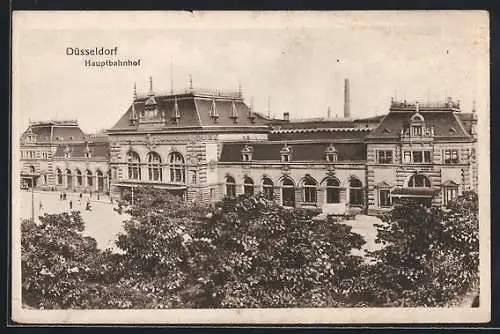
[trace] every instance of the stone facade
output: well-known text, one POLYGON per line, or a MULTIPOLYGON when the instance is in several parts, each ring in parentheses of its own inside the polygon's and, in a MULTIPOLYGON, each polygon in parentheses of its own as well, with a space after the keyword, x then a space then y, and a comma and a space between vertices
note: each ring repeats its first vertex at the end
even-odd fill
POLYGON ((210 93, 190 90, 176 94, 156 95, 151 86, 148 95, 139 96, 135 93, 130 107, 105 137, 87 136, 73 123, 30 126, 21 139, 21 176, 30 186, 34 179, 36 187, 55 190, 108 192, 116 198, 138 186, 149 185, 167 190, 187 201, 214 202, 224 197, 261 192, 284 206, 317 207, 338 203, 358 207, 367 212, 376 212, 388 209, 396 201, 406 197, 424 198, 434 205, 445 205, 463 191, 478 189, 476 112, 463 113, 454 101, 429 105, 393 101, 388 114, 365 119, 333 118, 294 121, 270 119, 254 112, 252 106, 247 106, 239 93, 210 93))

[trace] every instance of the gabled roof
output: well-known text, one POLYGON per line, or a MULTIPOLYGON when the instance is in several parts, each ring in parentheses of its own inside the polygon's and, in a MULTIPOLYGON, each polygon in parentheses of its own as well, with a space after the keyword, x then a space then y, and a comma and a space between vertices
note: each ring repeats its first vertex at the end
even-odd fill
MULTIPOLYGON (((220 161, 223 162, 242 162, 241 151, 247 145, 253 148, 252 160, 257 161, 268 161, 272 162, 281 160, 281 150, 285 145, 284 143, 262 142, 245 142, 227 142, 223 144, 220 161)), ((302 143, 296 143, 290 142, 286 144, 291 148, 291 161, 321 161, 326 159, 326 151, 332 143, 328 142, 302 143)), ((333 143, 337 153, 337 161, 362 161, 366 160, 366 146, 362 143, 333 143)))
MULTIPOLYGON (((424 118, 426 124, 434 128, 434 138, 469 138, 458 118, 456 117, 454 112, 424 112, 420 111, 420 113, 424 118)), ((410 112, 400 111, 388 113, 374 130, 365 137, 368 139, 377 138, 387 139, 391 138, 395 139, 400 137, 400 133, 402 129, 408 126, 411 118, 415 113, 414 111, 410 112)))

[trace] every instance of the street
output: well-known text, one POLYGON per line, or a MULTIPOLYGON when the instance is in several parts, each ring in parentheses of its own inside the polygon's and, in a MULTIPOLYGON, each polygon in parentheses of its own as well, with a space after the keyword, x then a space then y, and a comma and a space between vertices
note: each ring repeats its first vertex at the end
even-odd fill
MULTIPOLYGON (((115 252, 120 250, 115 245, 116 235, 122 231, 122 222, 129 217, 125 214, 120 215, 113 210, 113 206, 107 196, 101 196, 97 201, 97 195, 93 194, 91 199, 92 211, 85 210, 86 203, 89 198, 89 194, 84 194, 80 203, 79 193, 67 193, 67 200, 61 200, 59 199, 60 192, 34 192, 35 218, 45 213, 52 214, 70 211, 69 205, 70 199, 73 203, 73 210, 80 211, 85 225, 84 236, 90 236, 96 239, 98 247, 101 249, 111 248, 115 252), (40 210, 40 201, 42 204, 42 210, 40 210)), ((32 202, 31 198, 32 194, 30 190, 24 190, 20 192, 21 196, 21 219, 27 219, 31 218, 32 202)))

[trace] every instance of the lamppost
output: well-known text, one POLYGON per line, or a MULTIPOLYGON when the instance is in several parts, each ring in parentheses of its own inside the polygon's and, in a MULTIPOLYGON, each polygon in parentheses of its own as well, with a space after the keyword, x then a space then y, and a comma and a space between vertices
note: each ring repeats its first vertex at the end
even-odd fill
POLYGON ((34 210, 35 212, 34 205, 34 180, 35 176, 32 175, 31 178, 32 197, 32 220, 34 224, 35 222, 35 215, 34 210))
POLYGON ((134 205, 134 186, 131 186, 131 204, 134 205))

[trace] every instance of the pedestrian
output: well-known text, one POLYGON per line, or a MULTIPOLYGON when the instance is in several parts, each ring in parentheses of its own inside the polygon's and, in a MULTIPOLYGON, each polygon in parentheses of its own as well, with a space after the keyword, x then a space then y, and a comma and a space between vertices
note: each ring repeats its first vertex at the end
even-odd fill
POLYGON ((62 200, 62 196, 63 196, 61 192, 59 198, 60 196, 60 200, 62 200))
POLYGON ((100 194, 98 192, 97 196, 97 200, 101 199, 100 198, 100 194))
POLYGON ((82 198, 82 193, 80 191, 80 201, 82 198))
POLYGON ((43 209, 43 205, 41 201, 40 200, 39 207, 39 211, 42 211, 43 209))
POLYGON ((90 190, 90 199, 92 196, 92 190, 90 190))
POLYGON ((73 204, 71 199, 69 202, 70 211, 71 209, 72 211, 73 204))

